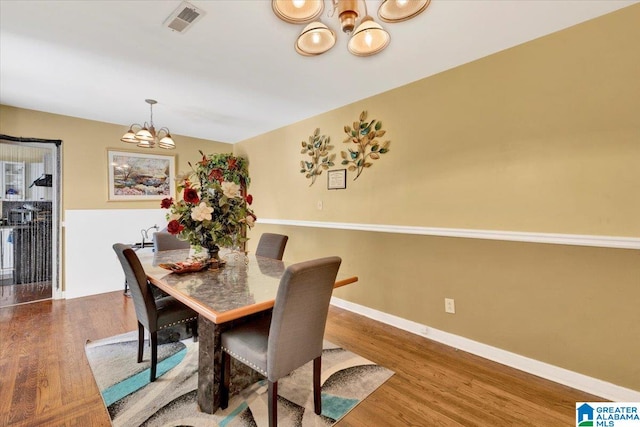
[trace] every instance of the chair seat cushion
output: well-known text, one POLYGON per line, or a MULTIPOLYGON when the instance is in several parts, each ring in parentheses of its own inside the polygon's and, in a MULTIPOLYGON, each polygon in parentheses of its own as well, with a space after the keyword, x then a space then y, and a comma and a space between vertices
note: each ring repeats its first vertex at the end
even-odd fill
POLYGON ((267 357, 268 339, 271 316, 265 315, 232 329, 221 334, 221 345, 224 350, 235 358, 266 376, 267 374, 267 357))
POLYGON ((193 310, 182 303, 173 297, 169 296, 169 297, 160 298, 156 300, 157 317, 157 327, 160 329, 180 323, 184 323, 197 318, 198 314, 193 310))

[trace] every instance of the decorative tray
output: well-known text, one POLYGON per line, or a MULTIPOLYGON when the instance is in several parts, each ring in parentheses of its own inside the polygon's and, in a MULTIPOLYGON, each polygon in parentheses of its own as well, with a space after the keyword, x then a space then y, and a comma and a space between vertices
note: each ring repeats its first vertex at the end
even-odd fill
POLYGON ((157 265, 160 267, 169 270, 174 273, 186 273, 197 272, 209 267, 217 268, 217 261, 210 262, 210 260, 206 260, 204 261, 185 261, 173 263, 162 263, 157 265))

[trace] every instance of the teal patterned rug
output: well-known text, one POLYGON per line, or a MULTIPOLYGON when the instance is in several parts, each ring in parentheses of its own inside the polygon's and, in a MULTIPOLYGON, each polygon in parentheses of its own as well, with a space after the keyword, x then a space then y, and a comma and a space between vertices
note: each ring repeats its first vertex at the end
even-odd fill
MULTIPOLYGON (((137 331, 105 339, 87 343, 86 352, 88 360, 114 426, 218 426, 231 427, 268 425, 267 386, 265 381, 256 382, 243 390, 231 399, 228 408, 211 415, 200 412, 196 402, 198 347, 190 338, 158 345, 158 379, 153 383, 149 382, 150 347, 145 343, 144 362, 136 364, 137 344, 137 331)), ((393 372, 355 354, 325 341, 324 345, 322 369, 322 415, 315 415, 313 408, 312 377, 312 363, 305 365, 278 382, 278 426, 331 426, 392 376, 393 372)))

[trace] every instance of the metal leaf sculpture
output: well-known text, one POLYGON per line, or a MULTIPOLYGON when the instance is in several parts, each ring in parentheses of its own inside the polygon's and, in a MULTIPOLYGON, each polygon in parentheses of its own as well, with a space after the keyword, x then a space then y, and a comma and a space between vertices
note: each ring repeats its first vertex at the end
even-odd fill
POLYGON ((342 142, 355 144, 355 148, 348 148, 348 151, 341 151, 342 162, 341 164, 347 166, 349 171, 357 171, 354 181, 358 178, 364 169, 372 166, 372 160, 379 160, 380 156, 389 152, 390 141, 388 140, 382 143, 377 139, 385 135, 386 131, 382 129, 382 123, 374 119, 367 123, 367 112, 363 111, 360 115, 359 122, 354 122, 352 127, 345 125, 344 131, 348 137, 342 142))
POLYGON ((301 168, 300 172, 305 174, 305 177, 311 179, 311 183, 309 186, 313 185, 317 177, 325 170, 334 165, 335 154, 328 154, 334 148, 330 144, 330 137, 324 135, 320 135, 320 130, 318 127, 311 136, 309 136, 308 142, 302 141, 302 147, 301 154, 308 154, 309 160, 302 160, 300 164, 301 168))

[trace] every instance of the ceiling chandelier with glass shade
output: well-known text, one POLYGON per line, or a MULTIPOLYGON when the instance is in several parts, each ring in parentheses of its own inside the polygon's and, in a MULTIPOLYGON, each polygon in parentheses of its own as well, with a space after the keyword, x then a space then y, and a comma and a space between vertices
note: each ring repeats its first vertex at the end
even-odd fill
POLYGON ((145 102, 150 105, 150 122, 146 122, 142 125, 135 123, 130 126, 128 131, 123 136, 120 141, 135 144, 139 147, 144 148, 153 148, 157 146, 164 149, 175 149, 175 143, 171 136, 169 129, 165 127, 160 128, 156 133, 153 121, 153 105, 157 103, 157 101, 152 99, 145 99, 145 102))
MULTIPOLYGON (((336 34, 325 24, 319 20, 324 8, 325 0, 272 0, 272 8, 276 16, 286 22, 294 24, 307 24, 295 42, 295 50, 300 54, 306 56, 316 56, 328 51, 336 44, 336 34)), ((387 47, 390 42, 390 34, 368 14, 366 0, 328 0, 332 7, 332 11, 328 13, 329 17, 337 16, 342 31, 351 37, 346 45, 350 53, 357 56, 370 56, 378 53, 387 47)), ((432 0, 383 0, 378 10, 378 16, 383 22, 392 23, 405 21, 418 15, 427 8, 432 0)))

